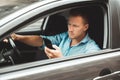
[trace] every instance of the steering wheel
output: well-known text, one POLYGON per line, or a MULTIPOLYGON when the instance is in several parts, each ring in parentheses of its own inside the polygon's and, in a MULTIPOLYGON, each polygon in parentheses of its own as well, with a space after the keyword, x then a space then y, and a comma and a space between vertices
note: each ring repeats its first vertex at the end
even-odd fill
POLYGON ((21 56, 19 49, 17 48, 13 39, 9 37, 8 40, 14 51, 16 55, 18 55, 20 58, 21 56))

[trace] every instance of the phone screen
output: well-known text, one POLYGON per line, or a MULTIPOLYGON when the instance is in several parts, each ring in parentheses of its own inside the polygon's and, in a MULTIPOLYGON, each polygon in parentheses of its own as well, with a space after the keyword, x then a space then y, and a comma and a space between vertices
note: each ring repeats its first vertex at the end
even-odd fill
POLYGON ((43 38, 44 41, 46 46, 51 49, 55 49, 52 47, 52 44, 50 40, 45 38, 43 38))

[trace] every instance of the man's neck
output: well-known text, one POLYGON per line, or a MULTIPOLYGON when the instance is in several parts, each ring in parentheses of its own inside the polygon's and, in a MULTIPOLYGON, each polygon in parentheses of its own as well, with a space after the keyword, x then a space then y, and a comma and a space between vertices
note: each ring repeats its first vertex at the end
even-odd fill
POLYGON ((85 34, 78 38, 74 39, 71 40, 70 46, 73 46, 79 43, 86 35, 86 32, 85 34))

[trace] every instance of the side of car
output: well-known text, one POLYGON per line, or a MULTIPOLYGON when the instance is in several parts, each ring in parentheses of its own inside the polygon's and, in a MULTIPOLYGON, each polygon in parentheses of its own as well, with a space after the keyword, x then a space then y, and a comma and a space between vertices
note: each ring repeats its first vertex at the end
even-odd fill
MULTIPOLYGON (((116 4, 120 5, 120 1, 118 0, 76 0, 72 1, 66 0, 60 0, 58 1, 54 0, 52 1, 44 4, 38 3, 24 9, 22 10, 26 10, 29 9, 28 11, 24 11, 24 13, 20 15, 16 16, 12 20, 5 23, 5 21, 0 30, 2 32, 0 38, 1 36, 1 40, 10 33, 11 33, 16 29, 20 27, 28 26, 33 22, 37 21, 41 19, 44 19, 41 26, 40 25, 41 29, 36 31, 32 31, 24 32, 24 30, 18 31, 18 33, 23 34, 35 34, 39 35, 41 34, 46 35, 50 35, 57 34, 57 32, 61 29, 62 29, 60 32, 67 31, 66 27, 60 28, 58 28, 59 30, 55 32, 52 30, 51 25, 49 28, 48 22, 49 24, 49 20, 55 21, 57 20, 54 20, 57 14, 57 18, 58 20, 58 15, 63 17, 63 16, 67 18, 67 14, 71 8, 79 7, 87 10, 90 17, 90 28, 89 32, 91 37, 96 41, 103 50, 93 53, 78 55, 63 58, 55 59, 49 59, 38 61, 23 64, 13 65, 15 66, 2 67, 0 70, 0 79, 5 80, 5 79, 30 80, 34 80, 34 79, 38 80, 42 79, 43 80, 90 80, 97 80, 103 79, 105 75, 112 74, 117 71, 117 73, 120 69, 120 64, 119 66, 120 58, 119 60, 120 54, 120 44, 119 39, 120 41, 119 16, 119 12, 120 12, 119 8, 116 4), (7 30, 3 31, 3 30, 7 28, 9 28, 7 30), (51 15, 52 17, 54 19, 51 19, 51 15)), ((55 27, 52 29, 55 29, 56 25, 55 27)), ((13 15, 16 14, 15 12, 13 15)))

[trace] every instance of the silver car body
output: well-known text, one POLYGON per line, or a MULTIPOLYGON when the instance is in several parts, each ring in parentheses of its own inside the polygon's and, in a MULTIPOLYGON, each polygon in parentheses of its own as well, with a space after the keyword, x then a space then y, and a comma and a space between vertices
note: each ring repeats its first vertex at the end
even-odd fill
POLYGON ((118 0, 43 0, 18 11, 5 17, 0 20, 0 40, 4 39, 5 37, 9 36, 9 34, 18 29, 24 25, 26 21, 28 22, 36 19, 36 17, 40 16, 40 18, 44 17, 48 15, 56 13, 66 9, 69 8, 76 6, 78 4, 83 6, 84 5, 93 5, 91 4, 99 5, 103 5, 105 6, 104 13, 104 35, 103 46, 103 50, 100 51, 95 53, 90 54, 78 55, 67 57, 56 59, 50 59, 22 64, 6 67, 4 67, 0 68, 0 80, 48 80, 119 80, 120 78, 119 73, 113 76, 117 76, 118 78, 109 77, 112 76, 109 74, 113 74, 120 71, 120 8, 119 10, 120 5, 120 1, 118 0), (107 77, 107 79, 103 78, 107 77))

